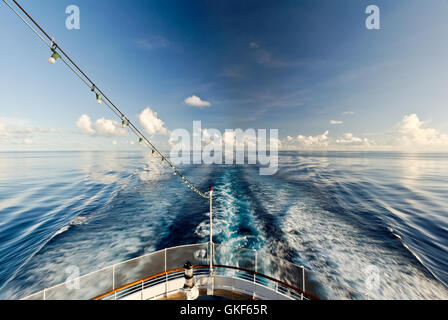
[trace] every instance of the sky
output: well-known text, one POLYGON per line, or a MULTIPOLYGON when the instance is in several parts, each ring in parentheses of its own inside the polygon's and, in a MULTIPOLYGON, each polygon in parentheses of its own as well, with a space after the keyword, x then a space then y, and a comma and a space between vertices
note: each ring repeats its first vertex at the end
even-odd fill
MULTIPOLYGON (((279 129, 279 149, 448 151, 448 41, 448 0, 387 0, 227 1, 19 0, 20 4, 54 37, 56 41, 130 119, 163 149, 169 149, 170 132, 180 127, 192 131, 193 121, 200 120, 203 128, 230 129, 279 129), (380 10, 380 30, 368 30, 365 25, 367 5, 376 4, 380 10), (75 4, 80 8, 80 30, 66 29, 66 7, 75 4)), ((52 52, 0 1, 1 40, 0 61, 0 151, 65 150, 105 150, 138 149, 138 141, 104 105, 97 105, 94 94, 59 61, 52 66, 46 61, 52 52)))

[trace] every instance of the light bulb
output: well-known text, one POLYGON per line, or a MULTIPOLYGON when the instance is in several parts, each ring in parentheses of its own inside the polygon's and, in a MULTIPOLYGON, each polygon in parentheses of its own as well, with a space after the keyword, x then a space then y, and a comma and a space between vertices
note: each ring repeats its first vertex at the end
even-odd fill
POLYGON ((102 103, 102 99, 101 94, 100 96, 97 92, 96 95, 96 100, 98 104, 101 104, 102 103))
POLYGON ((48 62, 51 64, 55 64, 56 60, 60 58, 61 57, 60 54, 55 51, 54 51, 50 58, 49 57, 48 62))

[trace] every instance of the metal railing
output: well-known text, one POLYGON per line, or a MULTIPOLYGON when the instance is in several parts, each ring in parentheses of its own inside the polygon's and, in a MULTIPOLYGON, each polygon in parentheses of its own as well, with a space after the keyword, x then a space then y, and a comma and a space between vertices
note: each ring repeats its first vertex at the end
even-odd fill
POLYGON ((304 268, 271 255, 244 248, 234 248, 224 245, 213 244, 212 249, 209 243, 201 243, 168 248, 119 263, 65 282, 26 297, 22 300, 77 300, 100 299, 122 299, 140 293, 141 299, 150 299, 158 296, 144 296, 145 290, 151 287, 160 286, 160 295, 167 295, 177 290, 169 287, 171 281, 183 278, 183 265, 188 259, 195 267, 195 277, 222 276, 237 278, 256 284, 295 299, 315 299, 318 295, 317 288, 312 280, 312 273, 304 268), (210 248, 213 250, 213 261, 210 261, 210 248))

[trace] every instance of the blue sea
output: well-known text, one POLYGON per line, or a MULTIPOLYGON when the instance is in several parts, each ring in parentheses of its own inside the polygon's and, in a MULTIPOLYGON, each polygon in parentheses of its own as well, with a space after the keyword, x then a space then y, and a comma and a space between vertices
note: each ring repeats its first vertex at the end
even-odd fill
MULTIPOLYGON (((322 297, 328 299, 364 299, 366 290, 366 267, 375 266, 379 271, 379 286, 367 293, 371 299, 448 299, 448 154, 375 153, 371 152, 280 152, 278 173, 272 176, 260 176, 257 165, 184 165, 179 167, 201 190, 206 191, 210 185, 214 186, 214 220, 215 242, 235 247, 248 247, 272 254, 304 266, 313 272, 322 289, 322 297)), ((208 201, 194 193, 167 167, 144 152, 3 152, 0 156, 0 299, 16 299, 65 281, 67 266, 78 266, 83 274, 156 250, 181 244, 206 242, 208 238, 208 201)))

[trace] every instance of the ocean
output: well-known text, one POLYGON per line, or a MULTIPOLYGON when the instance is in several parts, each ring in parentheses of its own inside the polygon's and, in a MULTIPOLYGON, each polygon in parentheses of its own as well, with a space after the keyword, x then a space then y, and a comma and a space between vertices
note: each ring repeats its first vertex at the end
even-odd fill
MULTIPOLYGON (((304 266, 312 272, 322 288, 322 299, 448 299, 448 154, 361 152, 285 152, 279 153, 279 170, 274 176, 260 176, 258 165, 183 165, 179 167, 188 178, 203 191, 214 185, 214 241, 237 248, 245 247, 265 252, 304 266), (379 271, 378 285, 373 289, 368 286, 368 271, 372 266, 379 271)), ((77 266, 82 275, 113 264, 167 247, 208 241, 208 201, 190 190, 170 169, 144 152, 4 152, 0 153, 0 299, 16 299, 65 281, 67 266, 77 266)))

